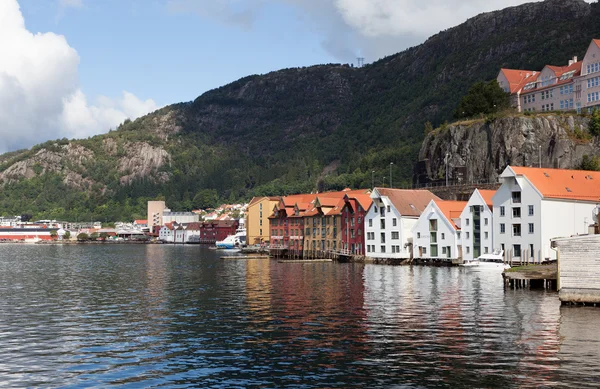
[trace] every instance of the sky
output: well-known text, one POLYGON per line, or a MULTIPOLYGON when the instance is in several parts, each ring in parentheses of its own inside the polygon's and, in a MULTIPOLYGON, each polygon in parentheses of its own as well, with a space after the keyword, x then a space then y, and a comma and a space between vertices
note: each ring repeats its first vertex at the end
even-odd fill
POLYGON ((480 13, 525 3, 521 0, 329 0, 0 0, 0 73, 0 153, 27 147, 51 139, 88 137, 114 129, 127 118, 134 119, 169 104, 192 100, 207 91, 251 74, 262 74, 279 69, 328 63, 356 63, 356 57, 364 57, 367 64, 420 43, 428 37, 480 13))

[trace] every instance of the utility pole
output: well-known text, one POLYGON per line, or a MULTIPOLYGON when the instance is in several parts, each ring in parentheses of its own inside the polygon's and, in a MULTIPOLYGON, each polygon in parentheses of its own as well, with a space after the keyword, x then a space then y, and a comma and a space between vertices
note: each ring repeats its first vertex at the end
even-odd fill
POLYGON ((445 157, 445 167, 446 182, 446 186, 448 186, 448 166, 449 152, 446 152, 445 157))
POLYGON ((393 188, 392 181, 392 166, 395 164, 392 162, 390 162, 390 188, 393 188))

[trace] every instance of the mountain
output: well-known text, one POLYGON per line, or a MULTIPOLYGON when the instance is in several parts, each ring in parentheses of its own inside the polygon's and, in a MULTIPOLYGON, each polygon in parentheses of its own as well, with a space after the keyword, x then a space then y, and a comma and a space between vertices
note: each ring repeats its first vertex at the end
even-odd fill
POLYGON ((38 217, 80 219, 114 220, 144 216, 146 199, 163 197, 173 209, 188 209, 208 205, 218 200, 235 200, 251 196, 354 187, 388 184, 391 161, 394 186, 411 184, 424 134, 425 122, 430 121, 436 126, 450 119, 459 99, 475 81, 494 79, 500 67, 537 69, 548 63, 563 64, 574 55, 582 55, 592 37, 600 37, 600 6, 579 0, 548 0, 479 15, 458 26, 434 35, 424 43, 361 68, 335 64, 283 70, 263 75, 250 76, 204 94, 192 102, 171 105, 132 122, 127 121, 115 131, 88 139, 50 141, 28 150, 0 156, 0 180, 3 195, 0 199, 0 212, 10 214, 29 212, 38 217))

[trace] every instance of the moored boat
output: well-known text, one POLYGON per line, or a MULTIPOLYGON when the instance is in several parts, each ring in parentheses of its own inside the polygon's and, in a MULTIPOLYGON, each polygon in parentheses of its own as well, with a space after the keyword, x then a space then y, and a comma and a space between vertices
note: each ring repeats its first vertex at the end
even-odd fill
POLYGON ((224 240, 216 242, 216 249, 226 249, 230 250, 232 249, 241 248, 246 242, 246 230, 243 228, 241 228, 236 231, 236 234, 227 236, 224 240))

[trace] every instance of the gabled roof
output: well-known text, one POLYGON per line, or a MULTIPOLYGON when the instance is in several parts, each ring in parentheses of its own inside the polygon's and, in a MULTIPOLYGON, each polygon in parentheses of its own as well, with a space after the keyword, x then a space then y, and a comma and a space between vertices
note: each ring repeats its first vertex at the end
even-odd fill
POLYGON ((495 190, 483 190, 477 189, 481 196, 484 200, 486 205, 488 206, 490 210, 493 210, 493 203, 492 199, 493 197, 497 191, 495 190))
POLYGON ((600 39, 593 39, 593 43, 595 43, 600 49, 600 39))
POLYGON ((523 167, 510 166, 506 169, 511 169, 518 176, 524 176, 541 194, 545 198, 587 201, 600 201, 600 172, 576 170, 523 167))
POLYGON ((502 68, 500 71, 503 73, 509 83, 510 93, 515 93, 518 91, 527 83, 535 81, 539 77, 539 72, 528 70, 512 69, 508 69, 502 68))
POLYGON ((435 200, 435 203, 442 213, 455 229, 460 229, 460 226, 456 223, 456 219, 460 219, 460 216, 462 212, 467 205, 468 202, 464 201, 453 201, 435 200))
POLYGON ((142 224, 148 224, 148 220, 143 220, 139 219, 141 220, 135 220, 135 223, 139 225, 142 224))
POLYGON ((372 204, 373 200, 370 194, 355 194, 351 195, 347 195, 348 198, 356 200, 361 207, 366 211, 368 211, 372 204))
MULTIPOLYGON (((419 217, 431 200, 439 200, 441 199, 428 190, 409 190, 399 189, 379 188, 375 188, 375 192, 387 197, 402 216, 412 216, 419 217)), ((372 199, 374 194, 371 194, 372 199)))

